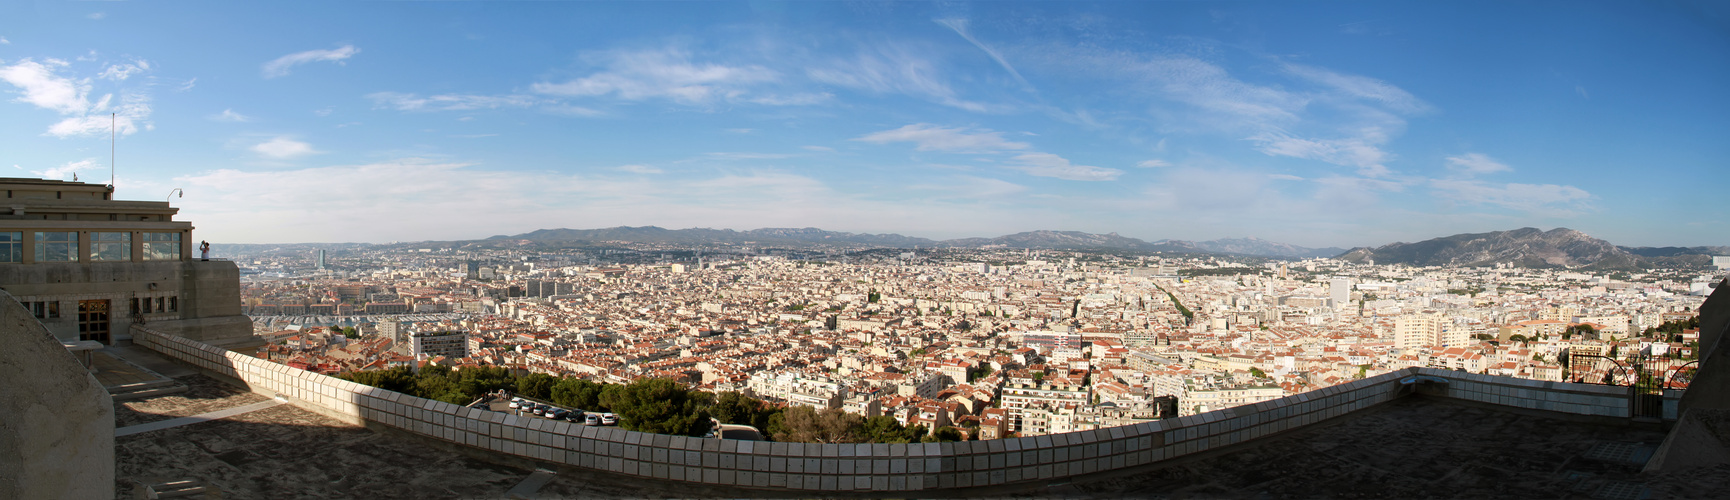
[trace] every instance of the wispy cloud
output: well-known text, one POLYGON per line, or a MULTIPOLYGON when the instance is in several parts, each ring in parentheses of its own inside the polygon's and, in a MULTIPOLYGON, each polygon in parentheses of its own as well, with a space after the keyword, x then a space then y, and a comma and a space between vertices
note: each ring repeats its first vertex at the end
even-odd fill
POLYGON ((964 39, 987 54, 1015 79, 1024 89, 1033 90, 1032 85, 997 51, 976 39, 968 30, 969 20, 959 18, 951 18, 935 20, 940 24, 945 26, 954 31, 964 39))
POLYGON ((1492 173, 1512 171, 1512 168, 1486 155, 1478 153, 1469 153, 1464 155, 1445 158, 1449 168, 1466 176, 1473 176, 1492 173))
POLYGON ((197 78, 195 77, 181 84, 176 86, 175 89, 178 92, 183 92, 188 91, 192 89, 196 86, 197 78))
POLYGON ((107 66, 99 76, 101 78, 119 81, 125 80, 136 74, 141 73, 150 69, 150 62, 142 60, 136 60, 130 63, 111 64, 107 66))
POLYGON ((288 75, 292 67, 313 62, 334 62, 340 65, 361 51, 351 45, 345 45, 339 48, 328 50, 312 50, 285 55, 264 64, 262 70, 264 78, 276 78, 288 75))
POLYGON ((103 165, 98 164, 93 158, 69 162, 43 171, 33 171, 30 173, 46 179, 59 180, 68 180, 73 177, 76 173, 96 171, 103 169, 103 165))
POLYGON ((87 98, 90 88, 88 80, 78 81, 57 75, 57 70, 68 65, 64 60, 46 59, 43 63, 27 58, 8 66, 0 66, 0 79, 18 88, 21 94, 17 101, 30 104, 64 114, 84 113, 91 106, 87 98))
POLYGON ((1467 179, 1439 179, 1430 181, 1430 185, 1448 200, 1466 204, 1491 206, 1526 212, 1531 214, 1555 217, 1572 217, 1591 210, 1592 195, 1587 191, 1573 186, 1549 184, 1524 184, 1518 183, 1496 184, 1467 179))
POLYGON ((1305 139, 1281 132, 1268 132, 1253 136, 1248 139, 1257 144, 1257 150, 1269 155, 1311 159, 1339 165, 1358 167, 1358 174, 1373 177, 1385 176, 1391 173, 1383 164, 1388 156, 1378 145, 1383 137, 1379 134, 1369 134, 1365 137, 1357 137, 1341 139, 1305 139))
POLYGON ((461 111, 504 108, 526 108, 550 103, 532 96, 520 95, 501 95, 497 96, 462 94, 444 94, 422 97, 414 93, 378 92, 364 96, 374 102, 375 107, 405 111, 461 111))
POLYGON ((1167 167, 1172 165, 1171 163, 1164 160, 1154 159, 1146 160, 1137 163, 1136 166, 1142 168, 1154 168, 1167 167))
MULTIPOLYGON (((70 64, 59 59, 45 59, 41 62, 27 58, 7 66, 0 66, 0 79, 18 88, 19 97, 15 100, 70 116, 50 126, 46 134, 61 137, 108 132, 111 126, 120 134, 134 134, 141 126, 147 129, 152 126, 144 121, 151 113, 150 96, 142 91, 123 90, 116 105, 113 94, 104 94, 93 102, 90 98, 92 87, 90 78, 74 78, 58 74, 70 64)), ((145 63, 135 71, 146 71, 149 64, 145 63)))
POLYGON ((985 104, 961 99, 941 75, 937 63, 918 54, 923 51, 900 43, 880 43, 863 48, 854 58, 840 60, 807 70, 807 76, 815 81, 883 94, 893 93, 904 94, 934 101, 944 105, 977 112, 993 111, 993 107, 985 104))
POLYGON ((1357 75, 1344 74, 1318 67, 1288 63, 1283 66, 1286 71, 1303 79, 1342 93, 1347 96, 1377 103, 1401 113, 1421 113, 1430 111, 1433 107, 1403 89, 1381 80, 1357 75))
POLYGON ((661 174, 665 172, 662 169, 646 165, 634 165, 626 165, 615 168, 618 170, 630 173, 641 174, 661 174))
POLYGON ((776 81, 779 77, 778 73, 763 66, 754 64, 736 65, 694 62, 691 54, 683 49, 618 51, 590 54, 585 58, 606 69, 587 76, 559 83, 542 82, 532 85, 533 92, 550 95, 578 97, 612 96, 626 100, 666 99, 687 105, 706 105, 722 101, 743 100, 755 86, 776 81))
POLYGON ((1110 181, 1116 179, 1125 172, 1115 169, 1074 164, 1058 155, 1047 153, 1025 153, 1013 157, 1005 167, 1026 173, 1030 175, 1080 181, 1110 181))
POLYGON ((2 36, 0 36, 0 45, 6 45, 11 43, 9 40, 2 36))
POLYGON ((94 12, 86 15, 85 17, 92 20, 103 20, 107 15, 103 12, 94 12))
POLYGON ((246 122, 251 121, 251 117, 235 112, 231 109, 225 109, 222 112, 208 116, 209 120, 223 122, 246 122))
POLYGON ((998 179, 966 175, 957 175, 946 179, 942 184, 917 184, 908 186, 908 189, 935 193, 940 197, 974 199, 999 198, 1026 193, 1031 189, 1026 186, 998 179))
POLYGON ((319 153, 308 143, 295 140, 285 136, 280 136, 248 148, 259 155, 274 159, 289 159, 319 153))
POLYGON ((901 128, 872 133, 852 140, 882 144, 893 142, 910 142, 916 144, 916 149, 922 151, 964 152, 995 152, 1030 149, 1030 144, 1005 140, 1000 132, 980 129, 976 131, 965 127, 946 128, 924 123, 905 125, 901 128))
POLYGON ((790 154, 768 153, 744 152, 709 152, 704 155, 711 158, 731 160, 752 160, 775 159, 782 159, 794 156, 790 154))
POLYGON ((801 148, 806 150, 820 152, 833 152, 836 150, 830 147, 813 145, 807 145, 805 146, 801 146, 801 148))

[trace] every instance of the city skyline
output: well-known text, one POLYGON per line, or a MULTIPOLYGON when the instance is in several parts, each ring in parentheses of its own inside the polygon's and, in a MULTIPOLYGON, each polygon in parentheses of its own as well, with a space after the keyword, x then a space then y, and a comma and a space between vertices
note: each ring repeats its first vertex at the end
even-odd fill
POLYGON ((1543 3, 1394 6, 1374 4, 840 4, 368 4, 143 6, 131 4, 39 3, 0 7, 1 164, 10 176, 106 182, 111 112, 118 129, 117 197, 150 201, 183 187, 182 217, 200 222, 198 238, 237 243, 458 240, 560 227, 805 227, 950 239, 1048 229, 1200 241, 1245 236, 1310 247, 1353 247, 1524 227, 1568 227, 1628 247, 1720 245, 1730 220, 1690 196, 1688 186, 1727 184, 1723 86, 1727 51, 1721 7, 1543 3))

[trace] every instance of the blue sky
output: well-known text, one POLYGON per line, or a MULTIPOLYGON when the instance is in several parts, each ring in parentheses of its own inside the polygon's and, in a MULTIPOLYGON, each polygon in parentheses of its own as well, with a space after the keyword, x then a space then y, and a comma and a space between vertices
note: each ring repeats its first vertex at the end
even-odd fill
POLYGON ((0 167, 15 176, 108 181, 110 115, 119 115, 117 188, 120 199, 160 199, 183 187, 182 216, 213 242, 406 241, 477 238, 554 227, 804 227, 950 238, 1050 229, 1116 233, 1151 240, 1251 236, 1309 246, 1359 246, 1520 227, 1572 227, 1623 245, 1730 245, 1730 211, 1718 201, 1730 175, 1730 25, 1721 6, 1669 2, 1111 2, 1103 3, 627 2, 37 2, 0 2, 0 167))

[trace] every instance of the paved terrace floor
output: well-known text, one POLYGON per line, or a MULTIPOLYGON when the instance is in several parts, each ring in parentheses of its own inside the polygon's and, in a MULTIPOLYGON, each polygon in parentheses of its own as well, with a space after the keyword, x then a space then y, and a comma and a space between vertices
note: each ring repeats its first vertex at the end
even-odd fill
MULTIPOLYGON (((1613 499, 1720 498, 1730 495, 1730 467, 1677 476, 1640 476, 1639 463, 1664 439, 1662 428, 1640 427, 1414 396, 1326 424, 1253 443, 1143 468, 1048 484, 922 493, 921 497, 988 496, 1063 498, 1503 498, 1613 499)), ((153 483, 196 478, 217 490, 208 498, 610 498, 752 496, 759 492, 713 490, 596 472, 536 473, 535 463, 491 459, 489 455, 395 432, 347 426, 327 417, 292 405, 269 405, 270 399, 195 373, 175 377, 190 388, 186 393, 116 403, 117 428, 217 412, 222 418, 117 437, 117 496, 132 499, 133 480, 153 483)))

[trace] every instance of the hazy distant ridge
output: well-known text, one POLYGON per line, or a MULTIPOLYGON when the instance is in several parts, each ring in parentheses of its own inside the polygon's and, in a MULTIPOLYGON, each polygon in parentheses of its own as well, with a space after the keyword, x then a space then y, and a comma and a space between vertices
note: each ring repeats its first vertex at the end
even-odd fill
POLYGON ((621 226, 596 229, 544 229, 512 236, 502 235, 489 238, 493 240, 568 241, 653 243, 698 245, 720 243, 746 245, 808 244, 819 243, 847 246, 900 248, 925 247, 972 248, 1132 250, 1202 253, 1228 253, 1272 257, 1331 257, 1346 251, 1338 248, 1316 249, 1252 238, 1228 239, 1200 242, 1177 240, 1146 241, 1113 233, 1098 234, 1075 231, 1037 230, 989 238, 962 238, 941 241, 889 233, 881 234, 837 232, 813 228, 767 228, 744 231, 701 228, 671 230, 653 226, 634 227, 621 226))
POLYGON ((1489 266, 1501 264, 1535 268, 1558 267, 1596 269, 1632 269, 1654 267, 1684 267, 1706 265, 1713 254, 1724 255, 1728 247, 1620 247, 1573 229, 1559 228, 1546 231, 1528 227, 1509 231, 1459 234, 1412 243, 1394 243, 1374 248, 1358 248, 1341 255, 1342 259, 1356 262, 1373 261, 1377 264, 1403 264, 1417 266, 1489 266))

